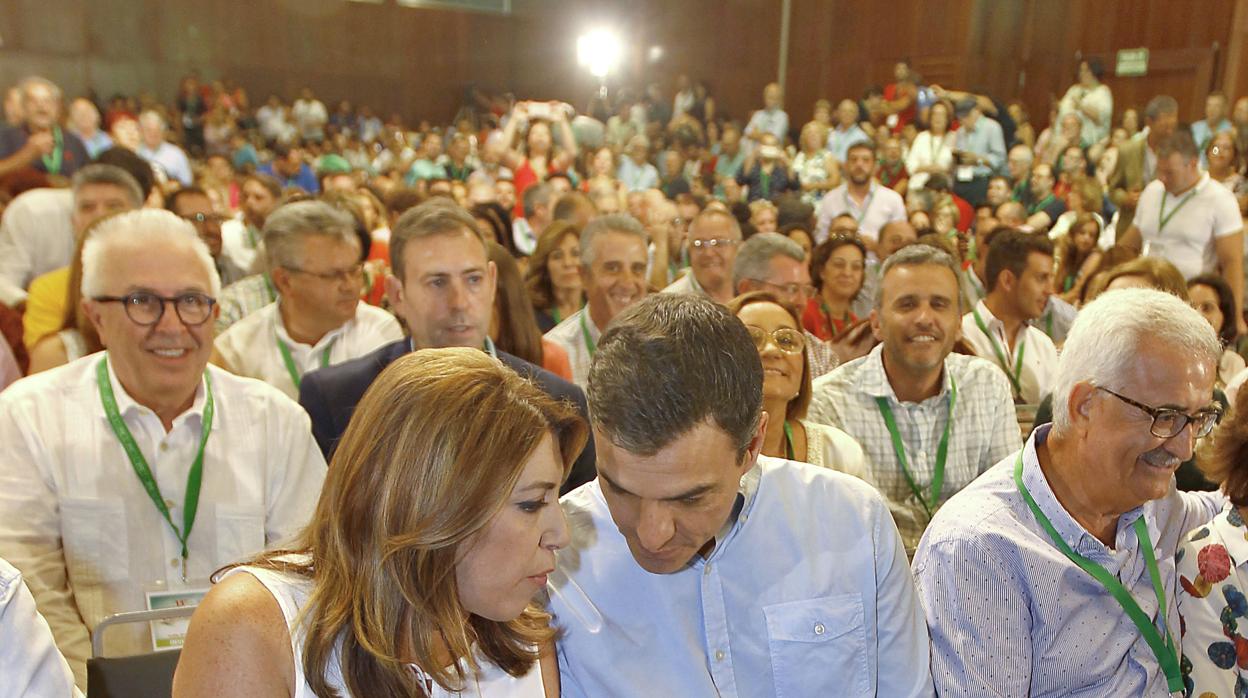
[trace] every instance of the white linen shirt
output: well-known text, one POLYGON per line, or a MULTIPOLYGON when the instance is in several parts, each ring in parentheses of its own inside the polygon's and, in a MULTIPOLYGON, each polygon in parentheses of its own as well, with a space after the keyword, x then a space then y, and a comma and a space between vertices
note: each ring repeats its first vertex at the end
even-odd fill
POLYGON ((816 243, 826 240, 832 219, 843 213, 850 213, 858 222, 860 236, 874 242, 878 239, 878 231, 889 222, 907 220, 905 203, 900 194, 873 181, 870 186, 870 192, 861 205, 848 194, 848 184, 844 183, 826 194, 816 207, 817 217, 815 236, 816 243))
POLYGON ((33 598, 23 582, 20 571, 0 558, 0 639, 0 676, 3 680, 5 694, 16 696, 81 696, 75 688, 73 675, 57 648, 48 624, 38 612, 33 598))
POLYGON ((588 314, 588 305, 564 320, 545 334, 544 338, 557 344, 567 352, 573 375, 573 382, 583 389, 587 389, 587 382, 593 354, 585 340, 581 317, 585 317, 584 324, 595 347, 601 336, 601 332, 588 314))
POLYGON ((558 567, 547 584, 555 626, 562 632, 558 649, 563 696, 653 696, 674 697, 835 696, 839 698, 932 696, 928 636, 897 530, 879 493, 858 479, 823 468, 763 456, 742 479, 736 514, 706 559, 697 554, 687 567, 671 574, 651 574, 639 566, 611 516, 597 479, 562 497, 572 543, 558 553, 558 567))
POLYGON ((1039 404, 1043 397, 1051 392, 1056 373, 1058 356, 1054 343, 1044 331, 1027 323, 1022 323, 1018 331, 1017 341, 1012 351, 1006 338, 1004 323, 991 312, 984 301, 980 300, 975 307, 992 337, 985 334, 975 320, 974 313, 967 312, 962 318, 962 337, 978 356, 996 365, 1009 375, 1013 375, 1018 351, 1023 351, 1023 361, 1019 378, 1022 402, 1032 405, 1039 404), (993 346, 994 339, 1007 364, 1002 366, 993 346))
POLYGON ((814 382, 807 420, 839 427, 856 440, 866 453, 871 478, 887 500, 909 553, 915 549, 930 519, 910 487, 898 463, 893 444, 875 398, 884 396, 892 408, 914 482, 928 496, 938 447, 949 417, 950 376, 956 381, 957 397, 942 488, 937 507, 1001 459, 1023 445, 1008 380, 991 364, 980 358, 951 353, 945 360, 940 393, 920 403, 900 402, 886 376, 881 358, 883 345, 878 345, 866 356, 849 362, 814 382))
POLYGON ((397 321, 389 312, 362 302, 357 305, 355 317, 322 337, 315 345, 302 344, 291 339, 282 322, 277 301, 243 318, 215 339, 215 347, 231 371, 238 375, 259 379, 277 388, 293 399, 298 399, 298 391, 277 345, 278 340, 286 344, 300 377, 325 365, 322 360, 327 350, 329 358, 328 366, 363 356, 385 344, 402 339, 403 333, 397 321))
POLYGON ((25 192, 16 197, 4 210, 0 225, 0 303, 13 306, 25 300, 27 287, 35 277, 71 264, 75 247, 75 237, 72 224, 73 194, 69 189, 40 188, 25 192))
MULTIPOLYGON (((102 352, 21 380, 0 394, 0 538, 0 554, 21 571, 81 685, 85 685, 85 661, 90 655, 88 634, 107 614, 146 609, 145 590, 181 588, 181 545, 149 497, 104 414, 95 371, 106 354, 102 352)), ((309 417, 299 405, 268 385, 210 366, 215 414, 205 451, 200 501, 189 543, 187 578, 191 587, 206 587, 209 575, 226 564, 243 559, 294 534, 307 523, 315 507, 326 472, 325 462, 312 436, 309 417)), ((202 381, 190 409, 175 418, 168 434, 154 412, 133 401, 108 366, 119 411, 149 465, 172 518, 181 527, 187 476, 199 447, 205 394, 202 381)), ((106 634, 105 653, 111 655, 152 651, 146 626, 121 627, 106 634)))
POLYGON ((1192 199, 1180 208, 1176 208, 1187 194, 1176 197, 1169 194, 1160 180, 1151 181, 1141 193, 1133 222, 1141 233, 1144 255, 1163 258, 1175 265, 1187 280, 1204 272, 1217 272, 1218 262, 1215 246, 1215 239, 1234 234, 1244 227, 1235 195, 1204 173, 1195 186, 1192 199), (1166 214, 1175 213, 1159 232, 1161 203, 1166 203, 1166 214))

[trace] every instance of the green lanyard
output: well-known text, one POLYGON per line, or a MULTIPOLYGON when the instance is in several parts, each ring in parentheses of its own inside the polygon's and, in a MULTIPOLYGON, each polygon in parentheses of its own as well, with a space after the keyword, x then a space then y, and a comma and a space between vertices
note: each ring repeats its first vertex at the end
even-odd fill
MULTIPOLYGON (((829 329, 832 334, 836 334, 840 331, 836 326, 831 314, 830 310, 823 299, 820 299, 820 307, 824 316, 828 323, 829 329)), ((850 322, 850 311, 847 309, 842 320, 842 327, 850 322)))
POLYGON ((793 435, 790 423, 786 420, 783 425, 783 430, 786 441, 786 452, 788 460, 796 460, 793 435))
POLYGON ((589 355, 592 358, 596 351, 596 344, 589 331, 586 320, 586 316, 588 312, 588 307, 582 313, 579 320, 583 336, 589 355))
POLYGON ((47 173, 55 175, 60 174, 62 168, 64 147, 63 136, 62 132, 59 126, 53 125, 52 130, 54 141, 54 148, 51 154, 46 154, 41 156, 42 162, 47 173))
POLYGON ((262 277, 267 293, 267 299, 270 303, 276 300, 276 290, 268 273, 263 273, 262 277))
POLYGON ((766 199, 770 198, 770 174, 760 167, 759 173, 760 181, 760 198, 766 199))
POLYGON ((1055 197, 1052 193, 1040 201, 1028 207, 1028 214, 1032 215, 1044 209, 1054 201, 1055 197))
POLYGON ((1165 205, 1168 192, 1163 189, 1163 192, 1158 217, 1158 226, 1157 233, 1160 234, 1170 219, 1197 193, 1196 188, 1193 188, 1190 192, 1181 199, 1167 216, 1165 212, 1165 205))
POLYGON ((551 314, 553 320, 556 325, 561 323, 562 319, 561 314, 557 305, 552 307, 551 314))
POLYGON ((102 404, 111 427, 126 453, 139 480, 181 544, 182 578, 184 583, 187 577, 188 541, 196 516, 202 481, 203 462, 206 444, 211 430, 214 412, 214 405, 210 375, 205 371, 204 375, 206 396, 202 420, 202 432, 198 452, 188 474, 183 513, 183 525, 181 529, 174 523, 149 467, 131 432, 121 417, 108 374, 106 355, 97 366, 97 382, 102 404))
POLYGON ((876 397, 876 401, 890 435, 898 462, 909 485, 930 519, 934 513, 941 493, 957 394, 956 382, 950 374, 950 394, 948 418, 941 438, 939 442, 930 488, 930 502, 924 496, 909 469, 904 444, 902 440, 892 411, 887 398, 882 396, 876 397))
MULTIPOLYGON (((876 188, 872 187, 869 194, 864 203, 861 209, 861 213, 857 215, 849 214, 855 218, 856 224, 860 225, 867 214, 871 205, 876 192, 876 188)), ((852 208, 848 190, 848 187, 846 187, 843 198, 846 212, 850 212, 852 208)))
POLYGON ((1153 622, 1141 608, 1123 584, 1099 564, 1075 552, 1061 537, 1049 519, 1039 507, 1023 482, 1023 452, 1019 451, 1014 470, 1015 484, 1038 522, 1060 551, 1069 559, 1103 586, 1123 608, 1155 655, 1166 677, 1168 688, 1171 693, 1180 693, 1185 690, 1174 640, 1167 626, 1167 611, 1164 589, 1162 584, 1154 550, 1144 517, 1140 516, 1133 525, 1152 583, 1159 607, 1159 617, 1165 633, 1164 641, 1153 622))
MULTIPOLYGON (((1025 340, 1019 343, 1014 367, 1012 373, 1009 366, 1009 362, 1004 350, 995 337, 988 329, 977 309, 973 308, 972 312, 976 325, 988 338, 995 356, 1009 379, 1014 389, 1016 397, 1021 398, 1021 376, 1026 344, 1025 340)), ((1025 325, 1019 329, 1025 331, 1025 325)))
MULTIPOLYGON (((276 343, 286 368, 297 391, 301 385, 301 375, 294 361, 289 348, 286 343, 279 338, 275 338, 276 343)), ((329 365, 331 351, 337 337, 326 346, 322 352, 321 361, 321 367, 325 367, 329 365)))

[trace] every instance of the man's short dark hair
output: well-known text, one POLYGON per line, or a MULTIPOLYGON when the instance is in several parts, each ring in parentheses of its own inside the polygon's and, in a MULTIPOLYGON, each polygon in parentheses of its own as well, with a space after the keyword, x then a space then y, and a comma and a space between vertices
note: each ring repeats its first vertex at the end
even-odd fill
POLYGON ((1146 121, 1151 122, 1155 121, 1163 115, 1168 114, 1173 114, 1178 112, 1178 105, 1176 100, 1172 97, 1168 95, 1157 95, 1148 102, 1145 109, 1145 115, 1146 121))
POLYGON ((985 264, 986 288, 991 293, 996 287, 1001 273, 1008 270, 1020 278, 1026 268, 1029 256, 1033 253, 1037 253, 1052 257, 1054 253, 1053 244, 1046 234, 1029 233, 1013 229, 1007 229, 994 234, 989 245, 985 264))
POLYGON ((129 149, 119 146, 114 146, 100 153, 94 161, 99 164, 110 165, 121 168, 131 175, 138 184, 142 195, 139 205, 148 198, 155 184, 155 176, 151 164, 129 149))
POLYGON ((556 190, 546 182, 541 182, 532 185, 526 188, 522 196, 522 202, 524 214, 526 218, 531 217, 535 212, 538 205, 544 204, 549 206, 556 190))
POLYGON ((393 227, 390 243, 390 259, 392 272, 401 282, 405 280, 404 256, 406 245, 412 240, 438 235, 454 234, 466 230, 472 234, 485 245, 485 239, 474 218, 466 211, 451 200, 441 197, 434 197, 401 215, 393 227))
POLYGON ((743 323, 722 306, 708 299, 684 294, 653 294, 622 311, 612 322, 599 342, 589 376, 587 393, 593 424, 617 446, 642 457, 652 456, 699 425, 709 421, 728 434, 741 458, 758 428, 761 413, 763 374, 758 352, 743 323))
POLYGON ((165 209, 176 214, 177 214, 177 201, 184 196, 199 195, 197 196, 209 197, 208 193, 200 187, 196 186, 186 186, 175 190, 166 196, 165 209))
POLYGON ((581 192, 571 191, 559 197, 552 210, 552 220, 573 220, 576 216, 577 212, 584 207, 589 207, 596 212, 596 208, 590 198, 581 192))
POLYGON ((874 160, 877 150, 874 143, 870 141, 858 141, 849 146, 846 151, 846 157, 848 158, 849 153, 858 149, 863 149, 868 150, 874 160))
POLYGON ((1161 159, 1167 158, 1171 155, 1176 153, 1182 156, 1184 161, 1191 162, 1196 160, 1199 156, 1199 150, 1190 131, 1186 128, 1177 128, 1174 133, 1162 141, 1158 146, 1157 157, 1161 159))

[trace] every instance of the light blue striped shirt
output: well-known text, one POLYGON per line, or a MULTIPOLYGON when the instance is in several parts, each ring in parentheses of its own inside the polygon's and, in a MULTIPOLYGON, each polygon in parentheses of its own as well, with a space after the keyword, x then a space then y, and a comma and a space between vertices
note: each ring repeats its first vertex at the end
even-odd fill
MULTIPOLYGON (((1165 678, 1152 651, 1117 601, 1097 582, 1056 548, 1018 492, 1013 477, 1017 454, 1010 455, 948 501, 934 517, 916 553, 913 568, 931 633, 933 680, 941 696, 1169 696, 1165 678)), ((1167 495, 1120 516, 1113 550, 1108 548, 1075 521, 1057 500, 1038 464, 1036 445, 1049 437, 1049 425, 1038 428, 1024 448, 1023 483, 1070 548, 1103 566, 1125 585, 1145 613, 1180 641, 1175 554, 1186 532, 1213 519, 1226 500, 1219 493, 1185 493, 1172 487, 1167 495), (1168 610, 1165 620, 1157 619, 1159 607, 1132 524, 1143 515, 1154 543, 1168 610)))
POLYGON ((550 578, 550 607, 561 635, 557 644, 563 696, 755 697, 760 696, 883 696, 894 698, 932 695, 927 636, 899 535, 881 495, 858 478, 807 464, 760 457, 756 468, 744 475, 737 518, 718 538, 708 558, 697 557, 685 568, 672 574, 651 574, 638 565, 613 521, 596 479, 562 498, 573 543, 558 554, 558 569, 550 578))

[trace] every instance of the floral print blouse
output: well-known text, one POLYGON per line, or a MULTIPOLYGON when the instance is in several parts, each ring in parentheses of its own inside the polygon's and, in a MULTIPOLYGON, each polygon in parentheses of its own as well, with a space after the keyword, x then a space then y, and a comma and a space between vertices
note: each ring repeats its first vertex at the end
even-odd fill
POLYGON ((1187 696, 1195 698, 1236 698, 1248 696, 1248 598, 1244 593, 1248 579, 1248 529, 1239 511, 1232 506, 1206 525, 1192 531, 1178 553, 1176 560, 1180 586, 1178 600, 1182 623, 1182 667, 1187 696))

